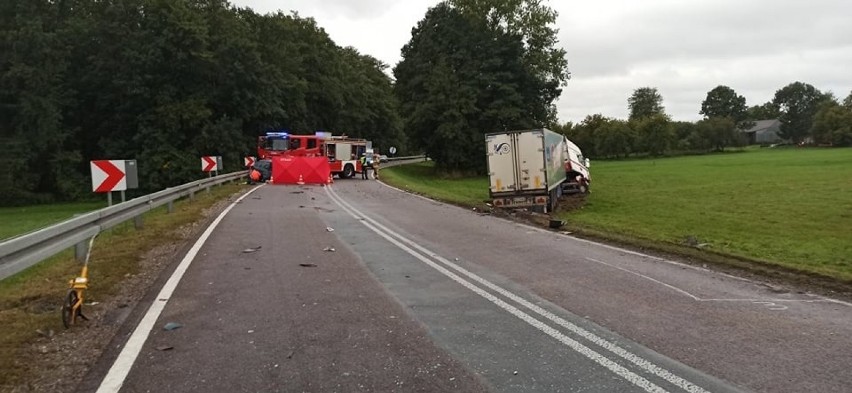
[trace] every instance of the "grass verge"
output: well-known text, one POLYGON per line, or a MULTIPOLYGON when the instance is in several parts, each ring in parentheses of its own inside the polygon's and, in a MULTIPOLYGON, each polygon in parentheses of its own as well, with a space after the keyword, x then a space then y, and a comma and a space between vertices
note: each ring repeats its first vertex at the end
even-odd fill
POLYGON ((81 203, 70 203, 47 205, 40 205, 21 207, 0 207, 0 239, 6 239, 54 224, 70 218, 77 214, 92 211, 106 206, 106 202, 85 202, 81 203))
MULTIPOLYGON (((592 168, 592 192, 578 208, 555 214, 568 222, 564 229, 583 235, 648 249, 683 255, 714 263, 765 273, 788 275, 795 272, 805 278, 823 278, 830 287, 849 289, 852 279, 852 173, 852 149, 761 149, 732 154, 721 154, 670 158, 595 162, 592 168)), ((436 175, 429 163, 383 169, 382 180, 399 187, 462 206, 480 206, 488 196, 487 177, 444 179, 436 175)))
MULTIPOLYGON (((8 391, 28 380, 36 371, 36 366, 20 359, 25 359, 24 350, 40 336, 39 332, 64 331, 59 310, 68 287, 68 280, 79 274, 80 266, 74 259, 73 250, 67 250, 0 283, 0 320, 5 322, 0 334, 0 390, 8 391)), ((135 230, 132 221, 121 224, 101 234, 96 238, 92 251, 89 267, 90 288, 86 293, 85 302, 100 301, 110 298, 118 292, 123 281, 139 272, 139 261, 147 251, 161 244, 174 240, 176 231, 203 218, 204 212, 218 202, 244 189, 244 185, 225 185, 211 188, 211 193, 197 193, 193 202, 186 199, 174 203, 174 213, 168 214, 164 206, 144 214, 142 230, 135 230)))

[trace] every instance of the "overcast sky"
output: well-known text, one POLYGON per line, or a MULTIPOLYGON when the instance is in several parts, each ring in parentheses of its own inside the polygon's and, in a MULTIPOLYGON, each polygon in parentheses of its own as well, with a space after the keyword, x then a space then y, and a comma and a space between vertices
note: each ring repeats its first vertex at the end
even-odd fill
MULTIPOLYGON (((770 101, 777 90, 794 81, 810 83, 823 92, 830 91, 842 100, 852 89, 852 0, 606 0, 584 1, 551 0, 548 5, 558 12, 559 45, 565 48, 572 76, 557 103, 560 121, 580 122, 586 115, 598 113, 612 117, 627 118, 627 98, 639 87, 657 87, 663 98, 667 113, 677 120, 698 120, 700 107, 708 91, 721 84, 729 86, 745 97, 749 106, 770 101)), ((259 13, 296 10, 300 15, 313 17, 339 46, 352 46, 393 66, 400 60, 400 48, 410 40, 411 30, 437 0, 230 0, 237 6, 249 6, 259 13)))

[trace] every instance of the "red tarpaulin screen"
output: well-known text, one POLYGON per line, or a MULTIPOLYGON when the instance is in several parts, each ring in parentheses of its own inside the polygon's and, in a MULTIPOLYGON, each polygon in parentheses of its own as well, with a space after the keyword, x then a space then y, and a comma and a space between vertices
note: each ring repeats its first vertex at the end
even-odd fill
POLYGON ((330 169, 327 157, 297 157, 288 156, 284 157, 276 157, 272 158, 272 184, 325 184, 329 183, 330 175, 330 169))

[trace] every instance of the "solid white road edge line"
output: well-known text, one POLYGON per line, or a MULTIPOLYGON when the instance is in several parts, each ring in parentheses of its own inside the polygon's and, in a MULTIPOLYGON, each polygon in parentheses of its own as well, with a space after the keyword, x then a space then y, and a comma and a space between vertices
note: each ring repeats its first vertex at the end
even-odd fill
POLYGON ((597 263, 643 278, 671 289, 693 299, 699 302, 751 302, 765 304, 773 302, 806 303, 833 302, 829 299, 824 298, 808 299, 768 299, 752 298, 748 299, 734 298, 729 299, 721 298, 701 298, 687 291, 673 285, 661 281, 646 275, 602 261, 592 258, 585 257, 588 260, 597 263))
POLYGON ((260 186, 250 190, 228 206, 210 225, 203 233, 187 253, 154 300, 152 304, 128 340, 99 387, 96 393, 112 393, 120 390, 128 374, 157 320, 187 269, 203 245, 228 212, 237 204, 260 187, 260 186))
MULTIPOLYGON (((660 262, 698 271, 716 274, 732 279, 759 285, 759 281, 733 275, 728 273, 717 271, 651 255, 631 250, 569 235, 562 233, 550 231, 521 223, 513 223, 541 233, 552 235, 558 235, 574 241, 597 246, 619 252, 641 257, 660 262)), ((392 186, 386 183, 380 182, 385 187, 435 203, 439 203, 458 208, 465 211, 465 209, 439 201, 392 186)), ((836 299, 823 296, 815 296, 821 301, 852 307, 852 303, 836 299)), ((711 299, 724 301, 726 299, 711 299)))
POLYGON ((425 256, 402 243, 404 242, 488 287, 551 320, 575 332, 581 331, 585 333, 580 335, 632 362, 647 372, 652 373, 691 393, 708 393, 707 391, 597 336, 543 309, 510 292, 475 275, 407 239, 361 213, 345 201, 327 186, 327 193, 342 209, 380 236, 441 273, 513 315, 554 338, 628 381, 648 392, 665 392, 667 391, 649 381, 576 341, 471 283, 432 261, 425 256))

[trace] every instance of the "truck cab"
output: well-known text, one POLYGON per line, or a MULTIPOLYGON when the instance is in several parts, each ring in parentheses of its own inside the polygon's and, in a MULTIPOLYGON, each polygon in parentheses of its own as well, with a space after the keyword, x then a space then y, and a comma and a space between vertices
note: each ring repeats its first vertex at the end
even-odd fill
POLYGON ((590 164, 589 159, 584 157, 582 152, 578 146, 566 138, 565 139, 566 158, 565 161, 566 181, 563 185, 563 194, 577 193, 588 194, 591 179, 589 170, 590 164))

